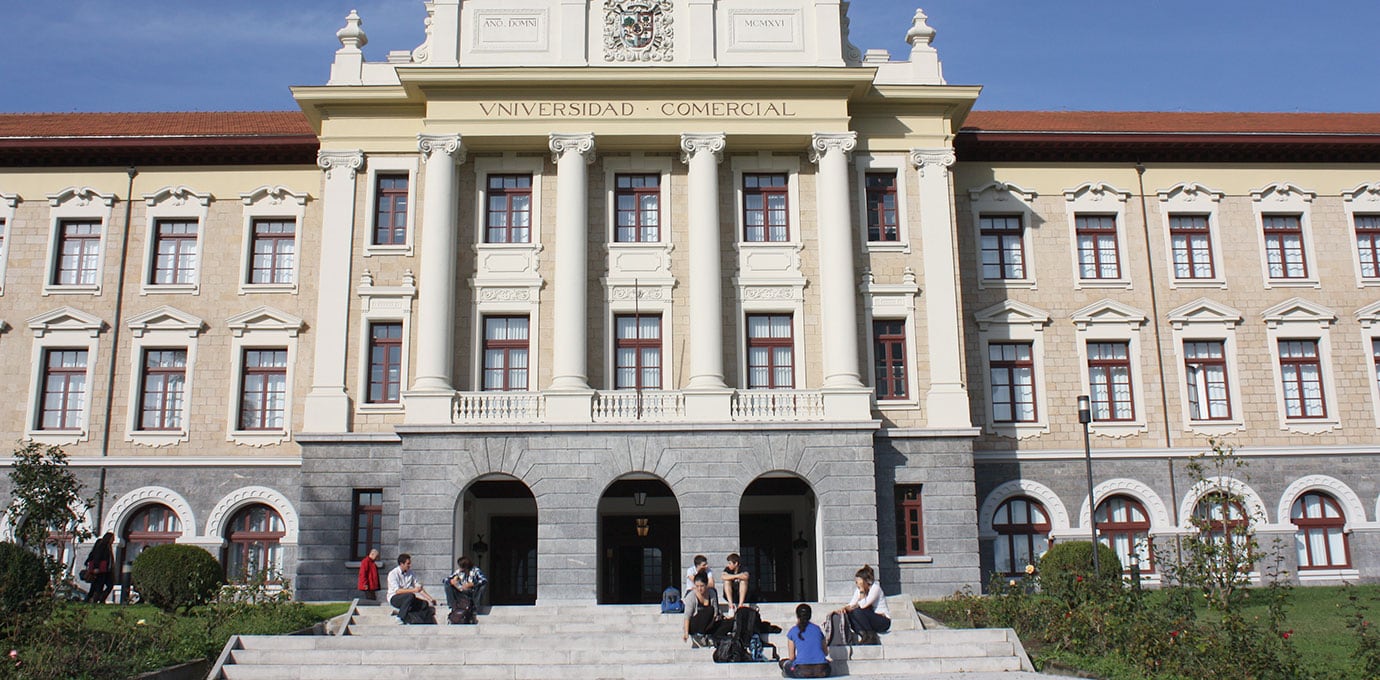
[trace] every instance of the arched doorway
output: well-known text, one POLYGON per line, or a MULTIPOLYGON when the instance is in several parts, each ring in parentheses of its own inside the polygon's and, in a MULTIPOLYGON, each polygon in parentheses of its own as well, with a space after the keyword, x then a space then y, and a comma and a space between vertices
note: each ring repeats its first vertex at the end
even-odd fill
MULTIPOLYGON (((462 495, 457 514, 457 544, 453 551, 454 560, 466 554, 487 573, 490 583, 486 597, 488 603, 494 605, 534 605, 537 597, 537 526, 538 512, 534 495, 525 483, 515 478, 505 475, 487 477, 473 483, 462 495)), ((454 569, 453 559, 446 569, 454 569)))
POLYGON ((743 567, 751 576, 749 598, 762 602, 813 601, 817 599, 818 570, 816 556, 818 541, 816 530, 816 498, 810 485, 798 477, 783 474, 759 477, 746 488, 740 504, 740 552, 743 567))
POLYGON ((662 480, 649 476, 629 476, 615 481, 605 491, 598 504, 599 528, 599 585, 598 600, 600 604, 649 604, 659 602, 663 589, 680 586, 680 526, 679 505, 671 489, 662 480))

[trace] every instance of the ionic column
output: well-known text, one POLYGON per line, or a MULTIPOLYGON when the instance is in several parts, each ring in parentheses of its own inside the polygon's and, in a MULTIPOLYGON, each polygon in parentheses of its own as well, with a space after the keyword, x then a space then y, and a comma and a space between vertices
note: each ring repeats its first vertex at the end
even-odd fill
POLYGON ((856 132, 814 135, 811 146, 810 160, 818 164, 817 180, 821 313, 820 323, 823 346, 824 389, 863 389, 859 374, 858 325, 854 255, 855 233, 849 199, 848 159, 856 144, 856 132))
MULTIPOLYGON (((449 401, 454 391, 452 380, 454 349, 453 317, 455 312, 457 247, 457 205, 456 167, 466 159, 460 135, 420 134, 419 146, 425 166, 425 183, 419 246, 420 256, 417 327, 417 374, 407 401, 412 401, 427 393, 446 396, 445 422, 450 422, 449 401)), ((428 409, 427 421, 441 418, 440 410, 428 409)), ((408 422, 415 422, 413 406, 408 404, 408 422)))
POLYGON ((555 323, 554 334, 552 391, 590 391, 587 379, 588 235, 588 166, 594 159, 594 136, 590 134, 551 134, 549 144, 557 170, 557 210, 555 234, 555 265, 554 288, 555 323))
POLYGON ((952 148, 912 149, 909 159, 919 171, 919 192, 921 247, 923 259, 927 338, 930 357, 930 388, 926 396, 927 425, 932 428, 967 428, 972 426, 967 392, 962 371, 963 350, 959 331, 963 322, 959 306, 956 266, 957 241, 951 216, 952 198, 948 170, 957 160, 952 148))
POLYGON ((719 208, 718 166, 726 145, 726 136, 721 134, 684 134, 681 139, 682 159, 689 167, 689 261, 690 376, 686 390, 724 390, 722 283, 719 208))
POLYGON ((304 431, 343 433, 349 430, 352 406, 345 385, 351 270, 357 171, 364 166, 364 154, 358 150, 344 151, 320 151, 317 165, 325 171, 322 228, 314 358, 313 385, 304 402, 304 431))

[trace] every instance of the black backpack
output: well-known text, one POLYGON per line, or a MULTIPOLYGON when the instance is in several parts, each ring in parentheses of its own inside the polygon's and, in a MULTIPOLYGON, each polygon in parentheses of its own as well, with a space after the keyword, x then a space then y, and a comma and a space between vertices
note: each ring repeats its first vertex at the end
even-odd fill
POLYGON ((448 620, 451 625, 465 625, 478 623, 477 622, 475 601, 463 593, 456 601, 455 605, 448 614, 448 620))
POLYGON ((433 625, 436 623, 435 614, 435 608, 429 604, 424 605, 426 606, 413 608, 406 612, 403 617, 403 623, 413 625, 433 625))
POLYGON ((741 607, 735 613, 731 632, 728 636, 718 641, 712 659, 717 663, 743 663, 764 659, 754 658, 763 655, 761 640, 758 636, 758 629, 761 622, 759 612, 749 607, 741 607), (754 654, 754 647, 758 650, 754 654))

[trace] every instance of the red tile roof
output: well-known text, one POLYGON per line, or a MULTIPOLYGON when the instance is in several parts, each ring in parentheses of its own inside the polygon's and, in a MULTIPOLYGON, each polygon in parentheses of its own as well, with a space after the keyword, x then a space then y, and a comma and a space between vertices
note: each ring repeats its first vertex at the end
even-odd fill
POLYGON ((1380 135, 1380 113, 1249 113, 1231 112, 1209 113, 1157 112, 1036 111, 973 111, 962 126, 964 132, 1097 133, 1145 134, 1309 134, 1332 135, 1380 135))
POLYGON ((68 113, 0 114, 0 139, 90 138, 289 137, 303 135, 314 136, 314 131, 303 114, 296 111, 276 111, 272 112, 192 112, 170 113, 68 113))

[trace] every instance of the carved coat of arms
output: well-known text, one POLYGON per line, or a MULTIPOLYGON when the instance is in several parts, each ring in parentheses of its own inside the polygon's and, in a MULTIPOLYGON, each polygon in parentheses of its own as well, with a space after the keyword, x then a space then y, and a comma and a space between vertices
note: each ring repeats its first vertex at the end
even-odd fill
POLYGON ((645 61, 656 62, 671 61, 673 57, 673 14, 672 0, 605 0, 605 62, 628 62, 645 61))

